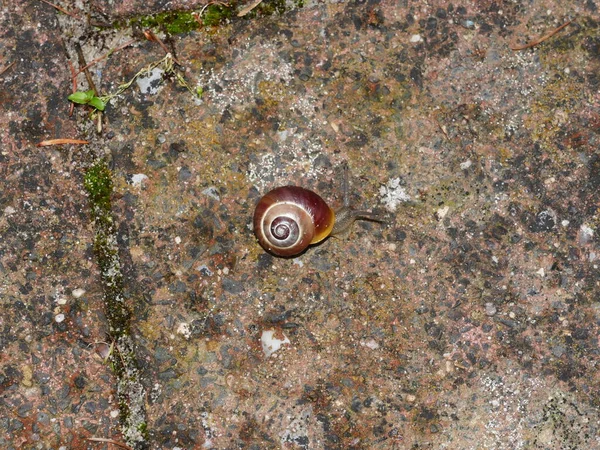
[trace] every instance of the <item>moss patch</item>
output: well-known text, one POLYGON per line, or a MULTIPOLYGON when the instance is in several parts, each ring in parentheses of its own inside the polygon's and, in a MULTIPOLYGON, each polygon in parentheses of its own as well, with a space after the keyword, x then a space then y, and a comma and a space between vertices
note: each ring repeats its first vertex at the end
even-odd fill
MULTIPOLYGON (((144 29, 152 28, 161 30, 173 35, 180 34, 184 34, 199 29, 202 25, 206 27, 213 27, 226 23, 235 17, 240 8, 244 7, 246 3, 233 0, 226 4, 214 3, 202 10, 196 11, 167 11, 157 14, 134 18, 129 21, 129 25, 133 26, 137 26, 144 29)), ((304 0, 295 0, 291 1, 281 0, 274 0, 266 2, 262 2, 248 14, 243 19, 249 19, 261 16, 269 16, 277 13, 281 14, 290 9, 298 9, 304 6, 304 0)))
POLYGON ((84 176, 84 186, 88 194, 95 228, 94 248, 100 269, 104 295, 103 299, 109 326, 109 336, 114 345, 114 350, 111 356, 110 363, 118 379, 118 393, 120 414, 124 435, 129 445, 136 449, 146 449, 148 438, 145 415, 145 391, 139 379, 139 372, 135 358, 134 348, 130 335, 130 312, 125 303, 123 279, 111 206, 111 196, 113 189, 112 174, 105 161, 99 160, 89 167, 84 176))
POLYGON ((181 11, 167 11, 154 15, 133 19, 131 23, 132 25, 136 24, 144 28, 157 28, 162 29, 171 34, 181 34, 188 33, 199 28, 199 23, 191 12, 181 11))

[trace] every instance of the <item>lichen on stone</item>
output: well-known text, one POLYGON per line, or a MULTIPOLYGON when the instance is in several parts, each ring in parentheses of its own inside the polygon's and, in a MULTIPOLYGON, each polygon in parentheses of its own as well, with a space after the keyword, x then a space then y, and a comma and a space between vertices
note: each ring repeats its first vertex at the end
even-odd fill
POLYGON ((119 381, 117 388, 123 435, 130 446, 137 449, 147 448, 147 430, 145 408, 145 390, 140 380, 139 370, 135 360, 134 346, 130 336, 130 313, 124 299, 122 269, 118 252, 116 233, 111 208, 111 196, 113 188, 112 174, 104 160, 98 160, 88 168, 84 177, 84 186, 88 194, 95 228, 94 250, 99 264, 104 292, 103 296, 109 328, 109 338, 114 344, 114 350, 110 356, 110 363, 119 381))

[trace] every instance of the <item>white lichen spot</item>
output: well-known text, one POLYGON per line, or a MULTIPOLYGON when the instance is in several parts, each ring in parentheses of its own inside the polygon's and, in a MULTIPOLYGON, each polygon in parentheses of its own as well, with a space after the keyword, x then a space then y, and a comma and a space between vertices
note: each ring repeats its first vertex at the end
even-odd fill
POLYGON ((472 161, 469 159, 465 161, 461 163, 460 162, 460 166, 461 170, 467 170, 472 165, 472 161))
POLYGON ((11 206, 7 206, 4 210, 4 212, 7 216, 10 215, 14 214, 17 211, 11 206))
POLYGON ((183 336, 187 339, 189 339, 191 335, 191 328, 189 323, 183 322, 181 323, 180 323, 176 331, 179 334, 183 336))
POLYGON ((368 339, 370 340, 362 341, 360 342, 361 346, 363 346, 369 348, 369 349, 374 350, 378 349, 380 347, 378 343, 373 339, 368 339))
POLYGON ((594 230, 589 226, 586 224, 582 224, 580 228, 579 237, 579 242, 581 245, 585 245, 591 242, 593 238, 594 234, 594 230))
POLYGON ((220 201, 220 197, 217 188, 214 186, 210 186, 202 191, 202 194, 214 199, 218 201, 220 201))
POLYGON ((203 264, 196 267, 196 271, 200 272, 203 275, 207 276, 211 276, 213 275, 213 271, 210 270, 207 265, 203 264))
POLYGON ((294 78, 294 67, 291 63, 279 58, 274 59, 269 56, 278 53, 277 44, 271 41, 259 42, 250 40, 241 43, 237 48, 238 54, 232 64, 226 65, 222 69, 207 71, 199 71, 197 83, 200 86, 208 86, 206 93, 210 98, 214 105, 221 113, 231 106, 242 104, 260 92, 267 84, 272 90, 274 85, 283 88, 294 78), (220 89, 214 89, 216 85, 220 89))
POLYGON ((290 417, 289 425, 280 434, 281 444, 287 447, 286 443, 296 443, 303 440, 308 442, 308 432, 309 424, 313 415, 312 405, 309 405, 300 411, 298 415, 290 417))
POLYGON ((248 177, 250 181, 256 184, 260 191, 264 190, 265 186, 265 179, 268 179, 272 175, 275 170, 276 163, 275 160, 275 156, 271 153, 266 153, 260 157, 260 160, 256 163, 250 163, 248 167, 248 177))
POLYGON ((270 357, 274 353, 278 351, 283 345, 291 343, 287 336, 281 332, 274 330, 264 330, 261 336, 261 342, 262 348, 266 358, 270 357))
POLYGON ((86 293, 85 289, 79 288, 75 288, 71 293, 74 298, 80 298, 86 293))
POLYGON ((381 202, 384 204, 385 208, 392 212, 395 212, 398 205, 401 203, 410 201, 410 197, 403 186, 401 186, 401 178, 391 178, 385 186, 380 187, 381 202))
POLYGON ((296 265, 300 267, 303 267, 304 265, 303 260, 302 262, 301 258, 294 258, 292 262, 295 266, 296 265))
POLYGON ((163 85, 163 81, 164 71, 159 68, 155 68, 146 74, 137 78, 136 82, 142 94, 150 95, 154 95, 159 92, 163 85))
POLYGON ((144 182, 148 180, 148 176, 142 173, 137 173, 139 174, 133 174, 131 178, 131 182, 133 186, 138 188, 142 187, 144 182))
POLYGON ((445 206, 441 208, 439 208, 436 212, 436 216, 438 220, 439 221, 443 220, 446 216, 448 213, 450 209, 449 206, 445 206))

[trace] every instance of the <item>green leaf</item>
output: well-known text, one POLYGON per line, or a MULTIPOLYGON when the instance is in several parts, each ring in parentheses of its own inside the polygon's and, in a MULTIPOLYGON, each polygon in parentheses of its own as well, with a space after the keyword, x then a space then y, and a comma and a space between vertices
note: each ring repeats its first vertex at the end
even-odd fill
POLYGON ((85 104, 89 103, 90 99, 87 92, 83 92, 79 91, 68 96, 68 100, 78 104, 85 104))
POLYGON ((97 97, 93 97, 89 102, 89 104, 95 108, 100 111, 104 111, 105 107, 105 103, 99 98, 97 97))

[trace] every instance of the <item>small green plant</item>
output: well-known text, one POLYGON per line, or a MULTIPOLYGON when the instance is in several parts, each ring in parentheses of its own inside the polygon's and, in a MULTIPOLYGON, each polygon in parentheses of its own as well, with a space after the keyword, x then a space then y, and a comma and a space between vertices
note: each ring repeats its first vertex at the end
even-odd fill
MULTIPOLYGON (((79 104, 86 104, 92 106, 95 110, 91 112, 93 117, 97 111, 104 111, 106 105, 112 99, 120 95, 132 85, 137 78, 151 72, 155 68, 160 68, 166 76, 173 77, 179 85, 185 88, 196 98, 201 98, 204 90, 200 87, 194 89, 189 85, 181 73, 175 67, 172 55, 169 53, 162 59, 150 64, 138 72, 126 83, 119 86, 116 92, 101 96, 96 96, 94 90, 84 91, 78 91, 68 96, 69 101, 79 104)), ((99 125, 99 133, 102 127, 99 125)))
POLYGON ((78 104, 84 104, 89 105, 96 109, 100 111, 104 111, 106 104, 101 98, 96 96, 94 90, 89 90, 84 92, 82 91, 78 91, 68 96, 68 100, 78 104))

